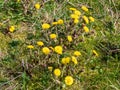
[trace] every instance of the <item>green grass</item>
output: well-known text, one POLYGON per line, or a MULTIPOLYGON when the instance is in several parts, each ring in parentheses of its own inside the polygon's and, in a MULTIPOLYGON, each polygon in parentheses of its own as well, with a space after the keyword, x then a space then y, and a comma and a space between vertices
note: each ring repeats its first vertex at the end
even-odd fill
POLYGON ((21 0, 20 2, 16 2, 16 0, 0 0, 0 23, 3 23, 0 26, 0 90, 20 90, 18 89, 25 90, 120 90, 120 39, 119 41, 120 33, 120 21, 119 17, 120 11, 120 0, 47 0, 44 2, 41 0, 32 0, 28 1, 21 0), (70 7, 74 7, 81 11, 84 15, 88 16, 92 16, 95 18, 95 22, 91 24, 86 25, 91 29, 89 35, 81 31, 83 23, 81 19, 79 24, 73 27, 69 25, 70 21, 70 16, 71 12, 69 9, 70 7), (58 55, 53 52, 49 55, 44 55, 41 50, 41 47, 36 46, 36 41, 42 40, 47 47, 54 47, 57 45, 62 45, 64 48, 64 52, 62 55, 58 55), (81 52, 82 56, 78 57, 78 65, 74 65, 71 63, 65 66, 59 62, 62 58, 67 56, 71 56, 74 50, 77 50, 81 52), (51 23, 59 19, 63 19, 65 23, 64 25, 60 25, 56 27, 51 27, 51 29, 47 31, 43 31, 41 25, 44 23, 51 23), (49 65, 53 67, 53 69, 60 68, 62 73, 63 73, 60 77, 56 78, 48 69, 49 65), (67 75, 71 75, 74 79, 73 85, 69 86, 65 85, 64 78, 67 75), (67 42, 66 36, 74 33, 78 38, 72 37, 76 39, 71 44, 67 42), (59 36, 58 40, 55 42, 51 40, 48 35, 48 34, 52 33, 57 33, 59 36), (83 12, 80 7, 84 5, 88 7, 89 11, 88 13, 83 12), (35 10, 34 6, 38 1, 41 5, 41 8, 39 10, 35 10), (12 33, 9 32, 9 26, 14 25, 16 30, 12 33), (99 57, 95 57, 92 52, 90 52, 94 49, 99 53, 99 57), (30 43, 36 47, 32 50, 26 48, 30 43))

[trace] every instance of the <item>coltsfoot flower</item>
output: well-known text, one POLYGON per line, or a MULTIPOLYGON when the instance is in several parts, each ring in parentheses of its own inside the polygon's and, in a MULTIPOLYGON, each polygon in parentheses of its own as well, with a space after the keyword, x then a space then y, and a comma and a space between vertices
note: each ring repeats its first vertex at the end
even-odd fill
POLYGON ((80 8, 86 12, 88 12, 88 8, 85 6, 83 6, 80 8))
POLYGON ((50 53, 50 49, 47 47, 43 47, 42 50, 43 53, 47 55, 48 54, 50 53))
POLYGON ((90 32, 89 31, 89 28, 86 26, 83 27, 83 28, 86 33, 90 32))
POLYGON ((65 22, 61 19, 60 18, 57 22, 57 24, 63 24, 65 22))
POLYGON ((89 22, 88 17, 84 16, 82 17, 86 24, 90 23, 89 22))
POLYGON ((71 14, 70 17, 73 19, 79 19, 79 16, 75 14, 71 14))
POLYGON ((94 22, 95 20, 91 15, 89 18, 91 22, 94 22))
POLYGON ((69 42, 72 42, 72 36, 68 35, 67 38, 69 42))
POLYGON ((58 77, 61 75, 61 70, 57 68, 57 69, 54 70, 54 75, 58 77))
POLYGON ((41 41, 39 41, 38 40, 37 45, 42 46, 45 44, 41 41))
POLYGON ((50 34, 50 38, 53 39, 54 39, 58 36, 55 34, 50 34))
POLYGON ((74 23, 76 24, 80 22, 79 21, 78 19, 74 19, 74 23))
POLYGON ((45 30, 50 28, 50 25, 46 23, 42 24, 42 29, 46 29, 45 30))
POLYGON ((81 14, 81 12, 77 10, 76 11, 75 9, 74 14, 80 16, 81 14))
POLYGON ((97 50, 92 50, 93 54, 98 57, 100 55, 95 51, 97 50))
POLYGON ((14 32, 15 30, 15 26, 10 26, 9 29, 10 32, 14 32))
POLYGON ((66 65, 67 64, 70 62, 70 57, 64 57, 66 58, 62 58, 61 63, 66 65))
POLYGON ((36 9, 40 9, 40 4, 38 3, 36 3, 35 6, 36 9))
POLYGON ((68 85, 72 85, 73 83, 73 77, 69 76, 66 76, 65 79, 65 84, 68 85))
POLYGON ((32 49, 35 47, 32 45, 28 45, 27 48, 32 49))
POLYGON ((61 54, 62 54, 63 49, 62 46, 55 46, 54 50, 55 50, 56 53, 61 54))
POLYGON ((72 56, 72 61, 75 65, 78 64, 76 57, 72 56))
POLYGON ((75 8, 68 8, 73 11, 78 10, 75 8))
POLYGON ((75 51, 74 54, 76 56, 80 56, 82 54, 78 51, 75 51))
POLYGON ((59 23, 57 22, 52 22, 52 25, 57 25, 59 23))

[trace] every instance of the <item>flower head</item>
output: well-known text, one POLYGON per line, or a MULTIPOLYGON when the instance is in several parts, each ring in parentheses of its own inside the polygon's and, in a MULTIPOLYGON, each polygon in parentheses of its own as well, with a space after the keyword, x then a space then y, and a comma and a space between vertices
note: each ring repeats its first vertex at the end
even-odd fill
POLYGON ((43 24, 42 25, 42 29, 49 29, 50 27, 50 25, 46 23, 45 23, 43 24))
POLYGON ((76 65, 78 63, 76 57, 72 56, 72 62, 76 65))
POLYGON ((76 11, 75 9, 74 14, 80 16, 81 14, 81 12, 77 10, 76 11))
POLYGON ((94 22, 95 20, 91 15, 89 18, 91 22, 94 22))
POLYGON ((69 76, 66 76, 65 79, 65 84, 68 85, 72 85, 73 83, 73 77, 69 76))
POLYGON ((36 9, 40 9, 40 4, 38 3, 36 3, 35 6, 36 9))
POLYGON ((67 58, 62 58, 62 59, 61 63, 64 64, 68 64, 70 61, 70 57, 65 57, 67 58))
POLYGON ((74 23, 76 24, 80 22, 79 21, 78 19, 74 19, 74 23))
POLYGON ((92 50, 93 54, 98 57, 100 55, 95 51, 97 50, 92 50))
POLYGON ((50 34, 50 38, 53 39, 55 39, 57 37, 56 34, 50 34))
POLYGON ((27 48, 32 49, 35 47, 32 45, 28 45, 27 48))
POLYGON ((57 68, 57 69, 54 70, 54 75, 58 77, 59 76, 61 75, 61 70, 57 68))
POLYGON ((59 23, 57 22, 52 22, 52 25, 57 25, 59 23))
POLYGON ((73 19, 79 19, 79 16, 75 14, 71 14, 70 17, 73 19))
POLYGON ((38 40, 37 45, 42 46, 45 44, 41 41, 39 41, 38 40))
POLYGON ((72 42, 72 36, 68 35, 67 38, 69 42, 72 42))
POLYGON ((10 32, 14 32, 15 30, 15 26, 10 26, 9 29, 10 32))
POLYGON ((83 28, 86 33, 90 32, 89 31, 89 28, 86 26, 83 27, 83 28))
POLYGON ((84 16, 82 17, 86 24, 90 23, 89 22, 88 17, 84 16))
POLYGON ((76 56, 80 56, 82 54, 78 51, 75 51, 74 54, 76 56))
POLYGON ((61 19, 60 18, 57 22, 57 24, 63 24, 65 22, 61 19))
POLYGON ((73 11, 78 10, 75 8, 68 8, 73 11))
POLYGON ((56 53, 61 54, 62 54, 63 49, 62 46, 55 46, 54 50, 55 50, 56 53))
POLYGON ((88 12, 88 8, 86 6, 82 6, 81 9, 87 12, 88 12))
POLYGON ((43 47, 42 50, 43 53, 47 55, 48 54, 50 53, 50 49, 47 47, 43 47))

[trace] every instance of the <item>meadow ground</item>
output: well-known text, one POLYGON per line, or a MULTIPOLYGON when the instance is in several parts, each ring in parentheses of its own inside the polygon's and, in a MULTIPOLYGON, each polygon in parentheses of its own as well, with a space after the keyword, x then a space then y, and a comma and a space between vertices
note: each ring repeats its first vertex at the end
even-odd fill
POLYGON ((120 90, 120 0, 0 0, 0 90, 120 90))

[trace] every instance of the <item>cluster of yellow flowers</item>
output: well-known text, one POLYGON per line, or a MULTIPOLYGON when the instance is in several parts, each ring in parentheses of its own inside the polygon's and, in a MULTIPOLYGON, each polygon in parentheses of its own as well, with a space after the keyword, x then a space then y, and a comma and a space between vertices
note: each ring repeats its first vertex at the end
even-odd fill
MULTIPOLYGON (((66 85, 72 85, 73 83, 73 77, 71 76, 66 76, 64 82, 65 80, 66 85)), ((61 73, 60 69, 55 69, 54 71, 54 75, 58 77, 59 75, 60 77, 61 73)))
MULTIPOLYGON (((52 21, 52 25, 60 25, 64 23, 65 22, 61 19, 57 20, 59 21, 53 22, 52 21)), ((44 29, 45 30, 50 28, 51 27, 50 24, 47 23, 43 23, 42 25, 42 29, 44 29)))
MULTIPOLYGON (((50 48, 52 48, 52 50, 56 52, 58 54, 62 54, 63 53, 63 49, 62 46, 55 46, 54 48, 50 47, 44 47, 42 48, 42 52, 46 55, 50 54, 50 48)), ((44 46, 44 43, 42 41, 38 41, 37 44, 39 46, 44 46)), ((27 48, 32 49, 35 47, 32 45, 28 45, 27 48)))
MULTIPOLYGON (((64 80, 66 85, 72 85, 73 83, 73 77, 71 76, 66 76, 64 80)), ((57 69, 54 70, 54 75, 58 77, 61 75, 61 70, 57 68, 57 69)))
POLYGON ((59 21, 53 22, 52 21, 52 25, 59 25, 64 23, 65 22, 61 19, 57 20, 59 21))
POLYGON ((72 13, 70 16, 74 21, 74 22, 76 25, 79 21, 79 17, 80 19, 81 12, 75 8, 71 8, 69 9, 73 11, 73 15, 72 13))
MULTIPOLYGON (((79 19, 80 19, 81 12, 75 8, 71 8, 69 9, 73 11, 73 15, 72 13, 70 16, 74 21, 75 24, 79 23, 79 19)), ((95 21, 93 17, 91 15, 88 19, 88 17, 84 15, 82 17, 85 23, 85 24, 89 24, 89 22, 94 22, 95 21)), ((89 32, 89 28, 85 25, 84 27, 83 25, 83 29, 87 34, 89 32)), ((88 12, 88 8, 86 6, 82 6, 81 8, 83 11, 88 12)))
MULTIPOLYGON (((82 15, 80 11, 78 9, 74 8, 70 8, 70 9, 73 13, 70 16, 74 23, 74 25, 78 24, 81 16, 82 18, 82 19, 84 22, 83 30, 87 33, 89 32, 89 27, 88 29, 87 24, 91 23, 89 22, 94 22, 94 18, 92 16, 88 17, 84 15, 82 15)), ((63 46, 65 45, 60 46, 62 45, 57 45, 53 47, 51 46, 49 47, 45 46, 45 45, 42 41, 38 41, 37 44, 37 45, 41 47, 43 49, 41 50, 45 55, 49 55, 51 52, 55 52, 58 56, 59 55, 63 54, 63 46)), ((74 65, 77 65, 78 63, 78 57, 81 56, 81 52, 76 50, 76 51, 73 52, 71 56, 64 56, 61 60, 61 64, 63 64, 65 66, 69 65, 71 61, 74 65)), ((42 28, 43 30, 47 30, 51 28, 56 25, 59 25, 64 24, 64 21, 61 19, 60 19, 55 22, 50 23, 52 24, 44 23, 42 24, 42 28)), ((57 68, 54 69, 54 72, 53 69, 53 68, 54 67, 50 66, 48 68, 52 73, 53 70, 53 73, 56 77, 60 77, 62 73, 61 69, 57 68)), ((72 76, 69 75, 65 77, 64 80, 65 84, 67 85, 71 85, 73 84, 73 80, 74 80, 72 76)), ((54 33, 49 34, 51 35, 47 35, 49 36, 51 40, 55 40, 57 39, 59 34, 57 33, 58 34, 54 33)), ((74 41, 72 37, 72 35, 67 35, 67 37, 66 37, 69 42, 73 42, 74 41)), ((81 9, 86 12, 88 12, 88 8, 86 6, 82 6, 81 9)), ((35 3, 35 8, 38 9, 40 8, 40 4, 38 2, 36 5, 35 3)), ((92 53, 96 56, 98 56, 98 53, 94 50, 92 50, 92 53)), ((35 47, 32 45, 28 45, 27 48, 32 49, 35 47)), ((13 27, 9 27, 12 29, 10 30, 11 32, 15 30, 14 29, 13 27)))
POLYGON ((78 51, 76 51, 72 54, 75 55, 71 57, 66 57, 62 58, 61 63, 65 65, 69 63, 70 61, 70 60, 76 65, 78 62, 76 57, 75 56, 80 56, 82 54, 78 51))

